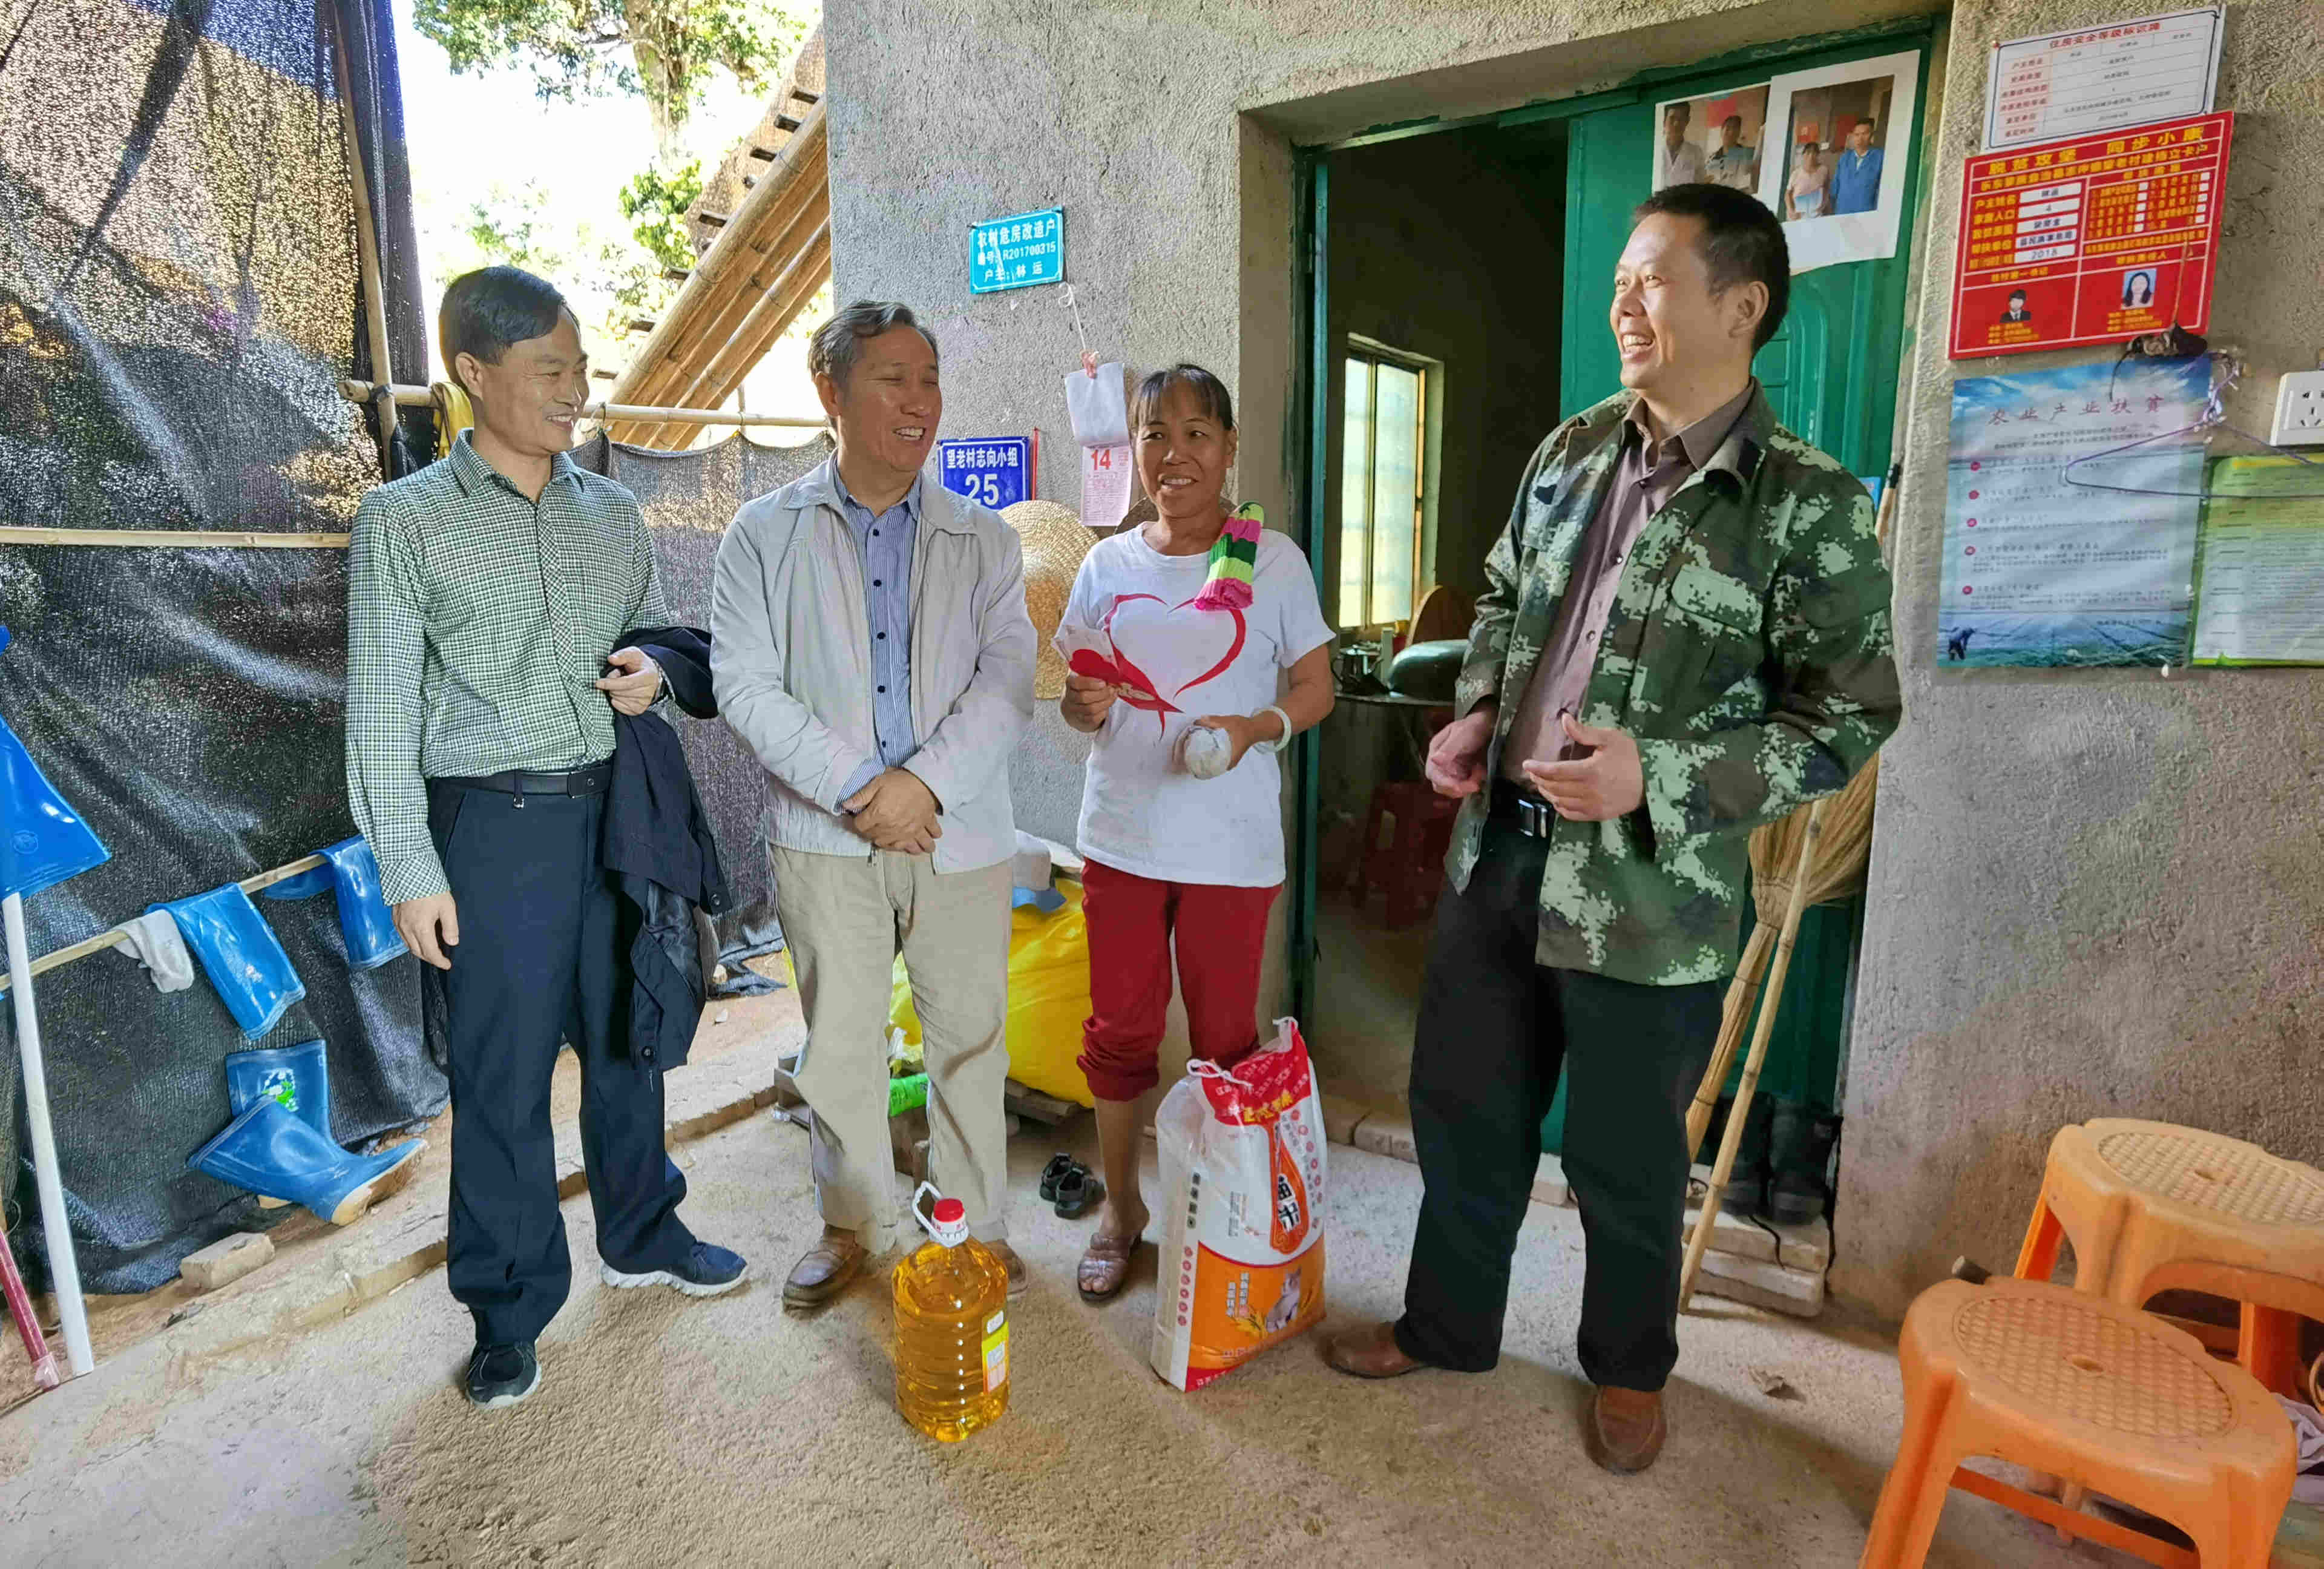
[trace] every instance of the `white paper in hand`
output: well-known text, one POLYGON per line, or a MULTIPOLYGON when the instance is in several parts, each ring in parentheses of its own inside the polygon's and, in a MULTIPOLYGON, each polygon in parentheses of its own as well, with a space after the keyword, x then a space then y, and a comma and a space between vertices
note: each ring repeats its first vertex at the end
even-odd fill
POLYGON ((1065 376, 1065 384, 1071 422, 1079 444, 1084 448, 1119 448, 1129 443, 1124 372, 1120 363, 1099 365, 1094 376, 1078 368, 1065 376))

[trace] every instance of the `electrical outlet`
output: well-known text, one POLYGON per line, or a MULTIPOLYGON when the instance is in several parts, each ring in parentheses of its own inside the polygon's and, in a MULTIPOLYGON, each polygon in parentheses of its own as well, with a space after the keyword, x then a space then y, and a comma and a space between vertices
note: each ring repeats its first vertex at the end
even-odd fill
POLYGON ((2281 446, 2324 446, 2324 370, 2284 374, 2280 383, 2271 441, 2281 446))

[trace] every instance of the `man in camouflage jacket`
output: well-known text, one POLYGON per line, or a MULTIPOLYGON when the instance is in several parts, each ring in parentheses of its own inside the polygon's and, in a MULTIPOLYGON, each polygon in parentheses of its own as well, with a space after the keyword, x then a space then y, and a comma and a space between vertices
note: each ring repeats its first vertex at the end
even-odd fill
POLYGON ((1676 1303, 1688 1165, 1683 1120, 1714 1041, 1740 934, 1751 829, 1841 788, 1892 733, 1902 715, 1889 621, 1890 586, 1864 487, 1839 464, 1781 428, 1749 367, 1783 319, 1790 269, 1780 224, 1751 197, 1709 184, 1668 187, 1645 203, 1617 274, 1612 316, 1627 391, 1564 422, 1539 448, 1521 484, 1507 530, 1493 548, 1452 723, 1432 744, 1428 774, 1441 793, 1463 798, 1421 1002, 1409 1099, 1425 1190, 1403 1318, 1341 1337, 1330 1353, 1342 1371, 1383 1378, 1428 1366, 1480 1371, 1497 1361, 1513 1251, 1539 1158, 1539 1131, 1563 1066, 1569 1095, 1563 1160, 1588 1238, 1579 1360, 1598 1390, 1584 1427, 1592 1459, 1619 1472, 1652 1464, 1667 1432, 1659 1393, 1676 1359, 1676 1303))

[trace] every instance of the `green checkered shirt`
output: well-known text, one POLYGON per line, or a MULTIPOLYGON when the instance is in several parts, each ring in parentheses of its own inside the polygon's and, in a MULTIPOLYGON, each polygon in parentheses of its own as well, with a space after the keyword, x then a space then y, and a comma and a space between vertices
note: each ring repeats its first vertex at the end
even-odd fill
POLYGON ((346 763, 351 814, 380 862, 383 898, 393 904, 448 891, 428 827, 425 779, 520 771, 560 771, 607 759, 616 744, 609 698, 595 688, 606 655, 629 630, 669 623, 641 512, 629 491, 558 456, 537 505, 478 456, 463 432, 447 460, 367 493, 360 504, 350 552, 346 763))

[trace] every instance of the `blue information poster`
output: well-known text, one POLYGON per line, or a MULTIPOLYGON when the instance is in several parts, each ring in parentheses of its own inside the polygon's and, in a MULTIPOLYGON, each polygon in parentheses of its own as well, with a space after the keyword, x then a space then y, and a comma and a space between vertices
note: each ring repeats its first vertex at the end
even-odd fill
POLYGON ((1064 281, 1063 209, 1053 208, 977 223, 972 229, 971 290, 979 294, 1064 281))
POLYGON ((947 490, 998 510, 1029 498, 1032 487, 1029 441, 1024 438, 987 438, 941 441, 938 445, 937 462, 940 483, 947 490))
POLYGON ((2205 408, 2210 381, 2207 359, 2130 359, 1958 381, 1954 387, 1942 598, 1937 629, 1941 668, 2162 666, 2188 663, 2205 443, 2192 427, 2205 408), (2071 478, 2068 465, 2087 457, 2071 478))

